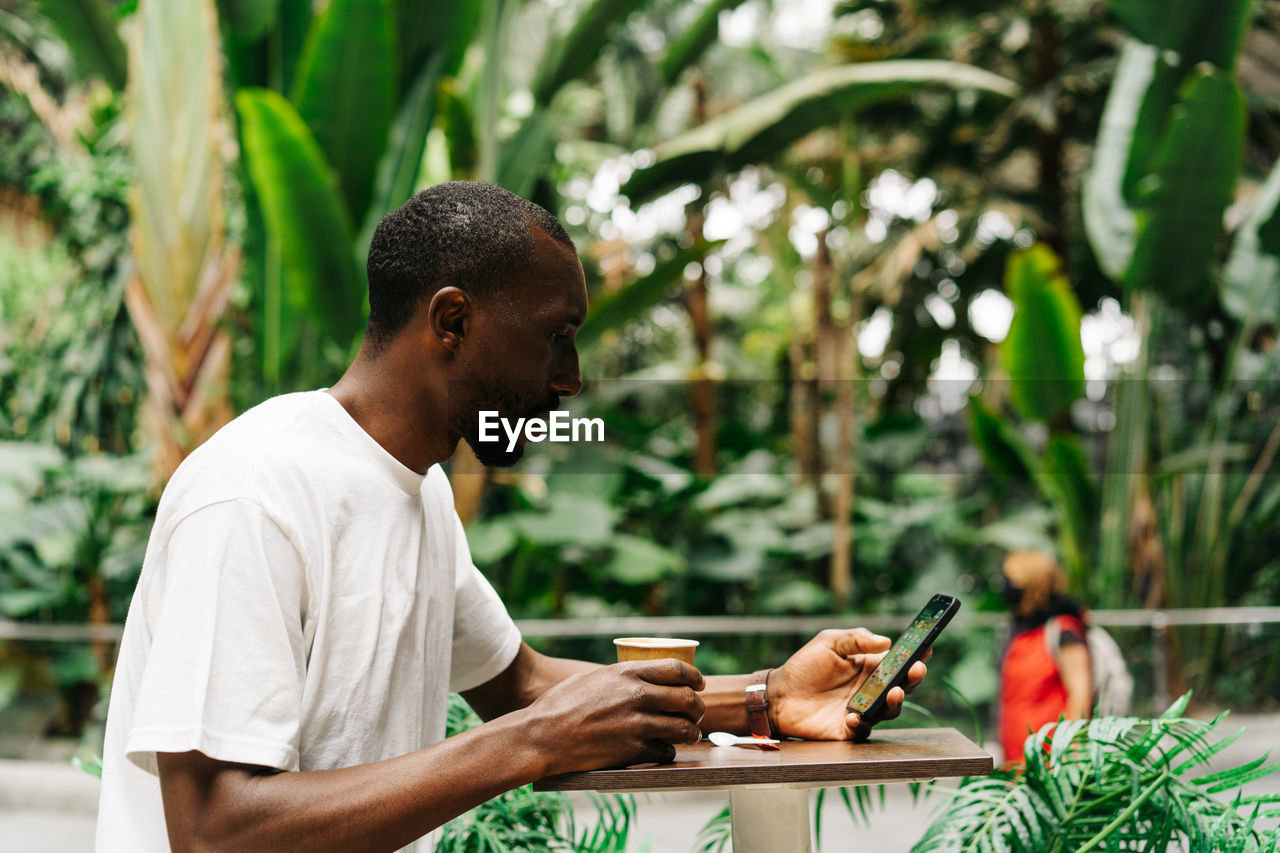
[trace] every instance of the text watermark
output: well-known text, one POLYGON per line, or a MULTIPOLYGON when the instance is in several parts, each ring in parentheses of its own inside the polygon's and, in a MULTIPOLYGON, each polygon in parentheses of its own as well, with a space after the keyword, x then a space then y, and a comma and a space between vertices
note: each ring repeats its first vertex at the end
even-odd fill
POLYGON ((521 435, 529 442, 539 443, 545 440, 556 443, 571 442, 604 442, 604 422, 602 418, 572 418, 568 412, 559 410, 551 412, 546 420, 535 418, 518 418, 513 422, 492 410, 481 410, 479 414, 479 440, 483 442, 497 442, 502 438, 498 431, 499 427, 507 439, 507 452, 513 452, 521 435))

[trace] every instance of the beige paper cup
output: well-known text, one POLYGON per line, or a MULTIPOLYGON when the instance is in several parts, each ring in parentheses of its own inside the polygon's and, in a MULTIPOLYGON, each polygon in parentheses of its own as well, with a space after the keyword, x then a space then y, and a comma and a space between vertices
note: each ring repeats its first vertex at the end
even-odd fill
POLYGON ((693 665, 695 651, 700 642, 695 640, 653 637, 628 637, 613 640, 617 650, 618 662, 653 660, 674 658, 693 665))

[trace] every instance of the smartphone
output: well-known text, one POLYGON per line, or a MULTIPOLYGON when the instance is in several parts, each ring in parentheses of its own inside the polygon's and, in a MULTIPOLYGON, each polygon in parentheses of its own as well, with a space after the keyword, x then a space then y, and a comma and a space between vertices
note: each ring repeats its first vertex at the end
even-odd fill
POLYGON ((960 601, 953 596, 937 593, 928 602, 890 649, 874 670, 853 695, 847 705, 848 711, 857 713, 864 719, 873 719, 881 712, 890 688, 905 684, 910 666, 919 660, 959 609, 960 601))

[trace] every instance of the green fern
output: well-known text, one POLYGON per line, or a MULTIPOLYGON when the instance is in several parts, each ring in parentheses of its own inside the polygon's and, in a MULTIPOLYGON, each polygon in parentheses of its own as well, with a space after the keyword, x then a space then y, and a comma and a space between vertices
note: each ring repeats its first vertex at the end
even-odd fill
POLYGON ((1275 853, 1280 850, 1280 827, 1263 828, 1259 823, 1280 816, 1280 794, 1243 796, 1241 787, 1280 769, 1280 765, 1266 763, 1270 753, 1241 766, 1206 773, 1208 762, 1239 736, 1219 737, 1218 728, 1226 714, 1206 722, 1183 717, 1191 695, 1187 693, 1158 718, 1104 717, 1088 721, 1060 721, 1046 726, 1026 741, 1023 768, 1002 768, 990 776, 966 778, 957 789, 934 788, 953 797, 913 849, 913 853, 1087 853, 1091 851, 1133 851, 1159 853, 1169 850, 1275 853), (1213 796, 1235 790, 1237 796, 1229 801, 1213 796))

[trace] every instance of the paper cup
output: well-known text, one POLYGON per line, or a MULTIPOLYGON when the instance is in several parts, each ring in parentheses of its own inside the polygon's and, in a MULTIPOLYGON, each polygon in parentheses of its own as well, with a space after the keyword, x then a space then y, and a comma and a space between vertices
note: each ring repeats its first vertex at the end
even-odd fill
POLYGON ((629 637, 614 639, 618 662, 667 659, 676 658, 693 666, 695 650, 699 643, 695 640, 653 637, 629 637))

